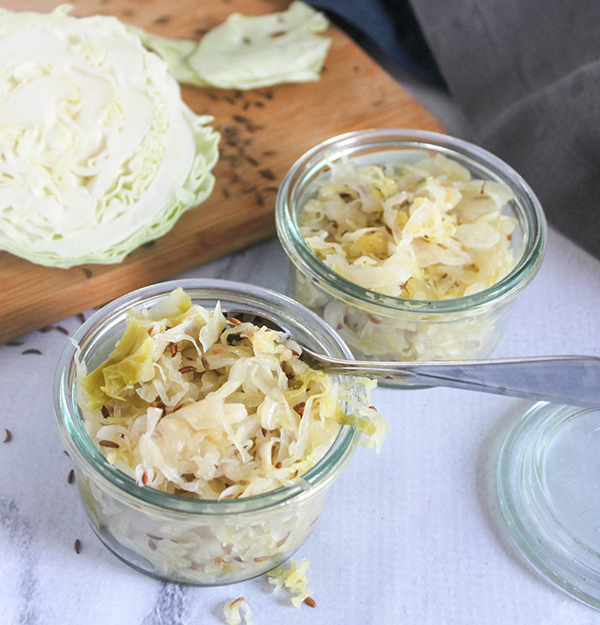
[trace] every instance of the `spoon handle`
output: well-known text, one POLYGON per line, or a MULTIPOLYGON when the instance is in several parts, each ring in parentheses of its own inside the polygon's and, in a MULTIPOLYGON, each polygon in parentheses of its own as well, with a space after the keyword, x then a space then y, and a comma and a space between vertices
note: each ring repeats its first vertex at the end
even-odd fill
POLYGON ((566 356, 442 362, 394 362, 348 361, 319 356, 321 368, 330 373, 358 374, 385 379, 399 380, 410 386, 417 385, 438 386, 472 390, 535 400, 542 400, 593 408, 600 408, 600 358, 588 356, 566 356))

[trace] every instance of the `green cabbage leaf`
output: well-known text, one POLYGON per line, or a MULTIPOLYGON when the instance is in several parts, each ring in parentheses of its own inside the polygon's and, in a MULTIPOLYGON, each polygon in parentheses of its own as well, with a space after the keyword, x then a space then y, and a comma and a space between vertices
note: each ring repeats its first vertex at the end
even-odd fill
POLYGON ((284 12, 255 16, 244 16, 238 13, 233 14, 222 24, 208 32, 199 42, 168 39, 151 34, 139 28, 129 28, 132 32, 139 36, 144 45, 163 58, 178 81, 198 86, 211 86, 223 88, 250 89, 284 83, 298 83, 318 80, 330 43, 329 39, 318 35, 330 26, 326 17, 302 2, 296 1, 284 12))

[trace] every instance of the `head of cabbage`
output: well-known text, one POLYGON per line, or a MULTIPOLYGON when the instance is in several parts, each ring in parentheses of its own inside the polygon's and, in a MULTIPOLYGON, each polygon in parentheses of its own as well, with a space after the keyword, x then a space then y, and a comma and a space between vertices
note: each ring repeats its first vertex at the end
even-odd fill
POLYGON ((46 14, 0 10, 0 248, 36 263, 64 268, 82 263, 118 263, 135 248, 168 232, 183 212, 208 198, 215 183, 211 171, 217 161, 219 136, 208 124, 213 118, 197 116, 181 100, 180 89, 164 61, 144 48, 140 40, 115 18, 99 16, 79 19, 68 15, 70 7, 64 6, 46 14))

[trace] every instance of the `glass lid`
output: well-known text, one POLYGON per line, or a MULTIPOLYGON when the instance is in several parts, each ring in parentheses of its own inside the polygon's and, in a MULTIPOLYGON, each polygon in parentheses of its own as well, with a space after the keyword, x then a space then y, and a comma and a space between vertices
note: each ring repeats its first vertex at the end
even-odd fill
POLYGON ((501 509, 509 529, 521 552, 541 575, 569 594, 593 607, 600 609, 600 410, 557 405, 540 402, 524 414, 511 428, 500 454, 497 478, 498 491, 501 509))

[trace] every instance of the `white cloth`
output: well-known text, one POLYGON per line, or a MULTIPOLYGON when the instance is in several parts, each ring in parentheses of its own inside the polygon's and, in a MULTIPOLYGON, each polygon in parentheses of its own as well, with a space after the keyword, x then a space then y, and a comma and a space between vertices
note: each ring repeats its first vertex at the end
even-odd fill
MULTIPOLYGON (((63 453, 54 423, 51 398, 54 367, 67 339, 59 330, 27 334, 19 346, 0 346, 0 441, 7 427, 13 439, 0 447, 0 624, 57 625, 206 625, 222 623, 221 605, 242 595, 251 605, 256 624, 372 625, 597 625, 598 613, 568 597, 534 574, 515 549, 500 517, 494 482, 498 449, 510 425, 527 408, 528 402, 489 395, 440 389, 416 391, 377 390, 372 401, 393 425, 380 456, 361 447, 332 490, 323 518, 297 556, 311 559, 308 577, 318 607, 294 609, 284 591, 273 596, 264 577, 235 586, 206 589, 165 585, 139 574, 117 560, 100 543, 88 526, 76 485, 66 483, 72 461, 63 453), (81 539, 81 554, 76 554, 72 543, 81 539), (36 348, 43 355, 21 353, 36 348)), ((600 263, 558 234, 551 231, 547 259, 538 276, 518 300, 497 355, 530 355, 580 353, 600 355, 600 263)), ((287 266, 279 242, 273 240, 186 273, 184 277, 217 277, 249 282, 284 291, 287 266)), ((80 322, 74 317, 58 324, 72 334, 80 322)))

